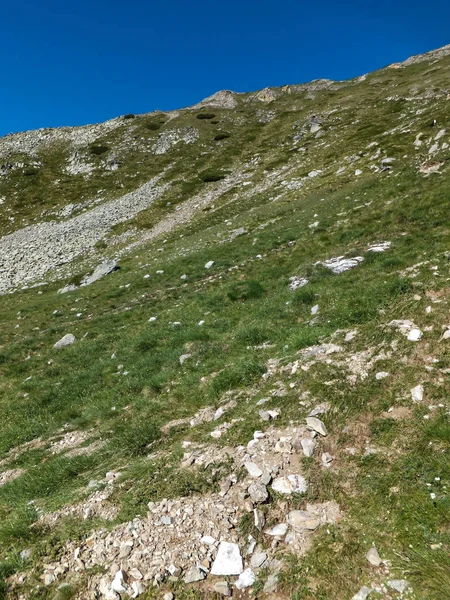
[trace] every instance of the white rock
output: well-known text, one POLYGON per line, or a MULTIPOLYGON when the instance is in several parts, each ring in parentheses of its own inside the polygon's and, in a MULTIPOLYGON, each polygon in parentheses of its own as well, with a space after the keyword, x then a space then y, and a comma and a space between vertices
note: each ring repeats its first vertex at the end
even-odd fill
POLYGON ((327 430, 325 424, 321 420, 316 417, 308 417, 307 416, 306 421, 307 426, 318 433, 323 436, 327 436, 327 430))
POLYGON ((210 269, 215 263, 215 261, 208 261, 205 265, 205 269, 210 269))
POLYGON ((119 570, 116 574, 112 583, 111 584, 111 589, 116 592, 121 593, 128 591, 128 587, 125 582, 126 582, 127 577, 123 570, 119 570))
POLYGON ((376 548, 374 547, 373 547, 367 552, 366 557, 367 559, 370 564, 377 567, 381 565, 383 561, 382 560, 376 548))
POLYGON ((365 586, 363 586, 352 598, 351 600, 366 600, 371 592, 373 590, 372 589, 365 586))
POLYGON ((287 476, 275 478, 272 484, 272 489, 277 492, 283 494, 289 495, 293 493, 304 493, 307 491, 308 487, 306 480, 301 476, 297 474, 292 474, 287 476))
POLYGON ((316 315, 319 311, 319 305, 314 305, 311 309, 311 315, 316 315))
POLYGON ((70 334, 66 334, 66 335, 54 344, 53 348, 57 348, 55 349, 66 347, 75 343, 76 339, 74 335, 70 334))
POLYGON ((200 541, 203 544, 210 545, 214 545, 216 541, 214 537, 206 535, 207 536, 203 536, 200 541))
POLYGON ((421 330, 417 328, 414 328, 409 331, 407 338, 410 341, 415 342, 419 341, 422 337, 422 335, 423 335, 421 330))
POLYGON ((230 596, 231 592, 230 587, 227 581, 220 581, 216 583, 215 583, 213 587, 213 590, 217 593, 223 596, 230 596))
POLYGON ((191 583, 203 580, 206 576, 205 572, 199 568, 195 566, 192 566, 186 573, 183 579, 185 583, 191 583))
POLYGON ((288 529, 288 525, 285 523, 280 523, 275 526, 269 530, 266 530, 266 534, 271 536, 278 537, 282 537, 286 534, 288 529))
POLYGON ((356 169, 355 172, 355 176, 358 176, 362 174, 362 170, 358 169, 356 169))
POLYGON ((301 444, 303 451, 304 455, 307 457, 311 457, 313 456, 316 443, 312 438, 305 438, 301 440, 301 444))
POLYGON ((248 568, 242 572, 238 579, 235 583, 235 587, 238 589, 244 589, 253 585, 256 581, 256 577, 252 569, 248 568))
POLYGON ((246 469, 251 477, 257 478, 261 476, 263 472, 262 471, 255 463, 249 461, 244 463, 244 465, 246 469))
POLYGON ((410 390, 412 400, 415 402, 421 402, 423 399, 424 388, 423 385, 419 384, 410 390))
POLYGON ((389 376, 389 373, 387 372, 382 372, 384 371, 376 373, 375 377, 377 380, 381 380, 389 376))
POLYGON ((364 257, 358 257, 346 258, 343 256, 339 256, 322 262, 320 261, 314 264, 320 264, 329 269, 335 274, 339 274, 344 272, 357 266, 364 261, 364 257))
POLYGON ((179 357, 179 361, 180 365, 184 365, 183 364, 187 359, 191 358, 192 355, 190 354, 184 354, 179 357))
POLYGON ((149 318, 149 322, 153 322, 157 320, 157 317, 153 316, 149 318))
POLYGON ((258 552, 260 553, 255 553, 251 558, 250 563, 251 567, 255 569, 259 568, 264 565, 264 564, 267 560, 267 553, 263 552, 258 552))
POLYGON ((164 600, 174 600, 174 596, 172 592, 168 592, 164 594, 163 599, 164 600))
POLYGON ((211 570, 211 574, 216 575, 240 575, 243 570, 243 563, 239 548, 239 547, 236 543, 226 542, 221 542, 214 562, 211 570))
POLYGON ((145 592, 145 588, 143 584, 139 581, 134 581, 131 585, 132 591, 133 589, 132 598, 137 598, 145 592))
POLYGON ((289 524, 295 529, 300 530, 315 530, 320 526, 321 522, 317 515, 315 515, 307 511, 299 510, 294 510, 289 513, 287 519, 289 524))
POLYGON ((388 588, 389 587, 400 593, 404 593, 410 586, 408 581, 406 580, 391 580, 387 581, 388 588))

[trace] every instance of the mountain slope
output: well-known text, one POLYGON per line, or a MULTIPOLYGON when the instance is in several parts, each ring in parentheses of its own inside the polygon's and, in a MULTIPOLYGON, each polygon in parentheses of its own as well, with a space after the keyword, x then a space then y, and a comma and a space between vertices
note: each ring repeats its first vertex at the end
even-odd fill
POLYGON ((0 359, 2 423, 0 430, 0 553, 4 598, 109 598, 213 598, 232 591, 233 597, 332 599, 361 598, 442 598, 450 595, 448 511, 449 460, 448 383, 448 224, 450 49, 446 47, 347 82, 320 81, 246 94, 220 92, 193 107, 174 112, 124 116, 101 125, 20 133, 0 139, 0 285, 2 310, 0 359), (87 286, 85 277, 107 259, 109 273, 87 286), (222 559, 225 549, 233 550, 234 561, 222 559))

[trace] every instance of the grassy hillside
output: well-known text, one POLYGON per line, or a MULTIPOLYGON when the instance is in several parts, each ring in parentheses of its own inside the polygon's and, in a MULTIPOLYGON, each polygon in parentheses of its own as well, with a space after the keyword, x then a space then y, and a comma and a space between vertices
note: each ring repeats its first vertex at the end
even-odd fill
POLYGON ((449 519, 450 499, 448 372, 450 368, 449 263, 450 56, 380 70, 353 81, 274 89, 269 103, 256 94, 235 95, 235 108, 204 106, 170 114, 128 115, 103 126, 27 133, 0 140, 1 162, 11 164, 0 177, 0 230, 4 236, 32 224, 68 218, 133 191, 156 175, 168 188, 150 207, 114 227, 89 255, 77 256, 62 280, 50 271, 42 285, 1 295, 0 348, 0 572, 2 579, 0 597, 15 599, 128 598, 135 592, 130 583, 142 580, 131 572, 145 563, 139 598, 154 599, 171 592, 176 599, 220 597, 210 567, 218 547, 203 552, 205 579, 187 584, 184 575, 202 553, 199 540, 210 525, 201 516, 192 523, 186 539, 196 550, 175 575, 167 571, 179 544, 168 530, 159 574, 141 555, 124 552, 121 546, 138 518, 159 532, 161 509, 170 501, 226 503, 234 488, 240 492, 228 524, 217 521, 217 541, 237 541, 246 565, 249 534, 269 561, 253 569, 255 580, 248 589, 233 589, 233 597, 346 600, 366 585, 369 599, 406 597, 427 600, 450 597, 449 519), (272 451, 281 473, 300 473, 308 483, 307 492, 282 495, 267 481, 268 498, 259 504, 245 496, 252 479, 245 467, 245 448, 257 430, 289 447, 272 451), (291 543, 288 537, 266 533, 295 510, 335 502, 341 515, 291 543), (102 259, 120 255, 119 270, 88 286, 58 295, 63 284, 75 284, 102 259), (316 436, 313 456, 306 456, 294 438, 305 429, 307 415, 316 407, 328 434, 316 436), (106 535, 116 536, 120 555, 105 547, 95 563, 89 553, 106 535), (325 265, 333 257, 360 258, 350 269, 336 275, 325 265), (120 568, 130 577, 126 591, 104 590, 103 578, 111 582, 120 568), (375 545, 383 563, 374 567, 365 555, 375 545), (53 345, 69 332, 77 341, 59 350, 53 345), (261 530, 255 525, 253 508, 265 514, 266 524, 261 530), (411 341, 407 335, 418 328, 420 340, 411 341), (231 491, 219 494, 231 475, 231 491), (308 280, 295 290, 292 278, 308 280), (276 576, 276 592, 266 582, 276 576))

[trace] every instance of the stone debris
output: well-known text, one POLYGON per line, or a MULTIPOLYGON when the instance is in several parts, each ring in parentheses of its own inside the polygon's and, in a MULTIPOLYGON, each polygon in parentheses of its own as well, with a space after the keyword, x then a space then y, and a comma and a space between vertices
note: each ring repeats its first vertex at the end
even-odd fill
MULTIPOLYGON (((141 593, 150 586, 170 578, 181 578, 187 583, 195 583, 213 575, 238 577, 246 571, 239 585, 247 585, 251 578, 250 569, 255 576, 259 569, 272 565, 271 550, 258 547, 252 536, 240 537, 238 524, 245 513, 253 514, 254 525, 263 535, 300 556, 310 547, 312 535, 316 528, 326 523, 339 522, 339 507, 334 503, 308 504, 304 512, 289 511, 285 505, 276 511, 278 524, 264 531, 265 514, 257 508, 261 501, 265 502, 270 514, 274 501, 270 499, 267 488, 273 477, 272 490, 287 495, 307 492, 307 481, 293 469, 299 467, 299 455, 302 451, 301 441, 307 433, 306 427, 269 428, 263 433, 257 431, 247 445, 234 448, 202 445, 187 441, 183 443, 186 453, 182 460, 183 468, 203 469, 211 465, 228 463, 232 458, 232 472, 220 481, 220 491, 197 497, 149 502, 147 515, 116 526, 112 530, 100 529, 91 533, 85 540, 69 542, 63 554, 56 563, 45 563, 43 577, 55 581, 80 570, 102 567, 103 572, 91 577, 89 590, 83 598, 94 600, 99 590, 104 600, 111 594, 122 594, 111 587, 127 587, 127 594, 141 593), (251 462, 260 469, 261 475, 255 479, 244 466, 251 462), (248 475, 239 481, 236 473, 243 467, 248 475)), ((88 508, 92 511, 88 518, 114 508, 108 505, 108 499, 118 478, 119 473, 107 473, 104 482, 92 482, 94 491, 84 503, 42 516, 38 522, 51 526, 59 521, 64 515, 83 516, 88 508)))
POLYGON ((116 260, 106 260, 96 267, 96 268, 91 275, 85 276, 81 282, 80 286, 85 286, 90 285, 105 276, 119 269, 118 265, 116 260))
POLYGON ((205 269, 210 269, 215 263, 215 261, 211 261, 213 260, 209 261, 205 264, 205 269))
POLYGON ((316 442, 311 438, 305 438, 301 440, 301 444, 303 451, 303 452, 306 457, 312 457, 316 446, 316 442))
POLYGON ((70 334, 66 334, 59 340, 54 344, 53 348, 60 349, 58 348, 63 348, 71 345, 75 343, 76 339, 74 335, 70 334))
POLYGON ((382 560, 376 548, 374 547, 373 547, 367 552, 366 557, 369 563, 373 566, 377 567, 381 565, 383 561, 382 560))
POLYGON ((73 284, 68 284, 70 285, 67 285, 57 291, 58 294, 64 294, 73 291, 77 290, 78 288, 77 286, 73 284))
POLYGON ((421 330, 417 328, 414 328, 408 333, 407 337, 408 341, 416 342, 420 340, 421 339, 423 334, 421 330))
POLYGON ((396 329, 410 341, 419 341, 422 337, 422 332, 412 321, 408 320, 393 320, 387 324, 388 327, 392 327, 396 329))
POLYGON ((244 462, 244 466, 247 470, 250 476, 256 478, 260 477, 263 473, 261 469, 254 463, 250 461, 244 462))
POLYGON ((382 372, 377 372, 375 376, 376 380, 381 380, 389 376, 389 374, 388 372, 380 371, 382 372))
POLYGON ((344 256, 340 256, 324 261, 319 261, 314 264, 317 265, 321 265, 329 269, 335 274, 340 274, 346 271, 356 267, 365 260, 363 257, 359 257, 345 258, 344 256))

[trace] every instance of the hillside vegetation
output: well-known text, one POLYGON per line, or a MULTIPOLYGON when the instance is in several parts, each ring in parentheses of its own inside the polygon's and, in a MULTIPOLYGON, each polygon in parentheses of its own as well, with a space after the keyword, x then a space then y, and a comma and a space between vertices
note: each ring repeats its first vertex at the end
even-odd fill
POLYGON ((449 213, 450 209, 450 46, 345 82, 318 81, 244 94, 221 92, 195 106, 174 112, 123 116, 103 124, 19 133, 0 138, 0 406, 0 599, 29 600, 217 599, 222 597, 296 600, 450 599, 449 459, 450 287, 449 213))

